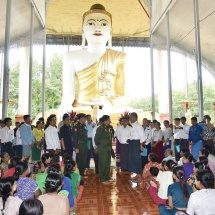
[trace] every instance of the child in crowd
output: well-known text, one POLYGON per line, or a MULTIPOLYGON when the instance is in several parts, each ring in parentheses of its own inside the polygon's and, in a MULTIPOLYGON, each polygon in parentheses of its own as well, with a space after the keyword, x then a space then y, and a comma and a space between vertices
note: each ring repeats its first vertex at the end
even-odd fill
POLYGON ((81 188, 80 183, 81 180, 80 175, 74 172, 76 168, 76 164, 75 161, 71 161, 67 163, 66 164, 66 165, 64 169, 64 175, 69 178, 70 178, 72 185, 72 191, 74 198, 75 196, 75 200, 76 202, 78 198, 80 201, 82 194, 83 190, 83 184, 81 188), (80 191, 82 190, 82 192, 78 193, 80 187, 81 190, 80 191))
POLYGON ((156 179, 157 183, 157 188, 150 186, 148 190, 149 193, 151 197, 155 203, 155 204, 159 205, 161 204, 165 205, 167 200, 167 190, 169 185, 173 183, 172 172, 173 168, 178 165, 172 160, 167 160, 164 167, 164 171, 159 171, 158 175, 156 179))
POLYGON ((179 159, 178 164, 179 166, 183 165, 183 157, 184 153, 189 153, 189 149, 187 148, 181 148, 180 153, 180 161, 179 159))
POLYGON ((45 180, 47 176, 47 172, 45 172, 45 168, 44 164, 40 161, 38 161, 34 164, 33 169, 33 173, 35 176, 35 180, 40 189, 42 193, 44 192, 44 188, 45 180))
POLYGON ((191 174, 192 176, 193 172, 194 164, 191 162, 195 162, 195 159, 194 159, 192 154, 189 152, 185 152, 183 156, 183 163, 182 167, 184 168, 185 178, 186 182, 190 176, 191 174))
POLYGON ((150 176, 150 168, 153 166, 158 168, 159 167, 159 163, 157 163, 157 155, 153 153, 150 153, 148 156, 148 162, 145 166, 142 174, 142 177, 144 180, 150 176))
POLYGON ((147 188, 147 189, 151 186, 157 188, 156 178, 159 172, 159 169, 157 167, 153 166, 151 166, 149 172, 150 172, 150 176, 146 179, 144 180, 142 190, 145 188, 147 188))
POLYGON ((46 168, 48 168, 49 167, 51 162, 53 158, 53 155, 50 153, 46 153, 42 155, 41 160, 43 164, 45 167, 46 168))
POLYGON ((10 160, 10 156, 9 155, 7 152, 3 152, 1 156, 1 165, 0 165, 3 170, 3 173, 7 171, 9 167, 10 160))

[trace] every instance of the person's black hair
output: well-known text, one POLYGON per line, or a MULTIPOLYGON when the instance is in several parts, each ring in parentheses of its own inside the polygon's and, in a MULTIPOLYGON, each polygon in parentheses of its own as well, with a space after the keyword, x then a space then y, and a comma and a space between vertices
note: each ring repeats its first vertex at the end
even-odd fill
POLYGON ((63 121, 68 118, 70 118, 69 114, 64 114, 62 120, 63 118, 63 121))
POLYGON ((104 122, 108 120, 109 118, 110 120, 110 116, 108 115, 103 115, 102 118, 102 122, 104 122))
POLYGON ((13 174, 15 180, 18 180, 21 174, 22 175, 28 168, 28 166, 27 162, 23 161, 19 161, 21 162, 18 162, 15 168, 15 171, 14 176, 13 174))
POLYGON ((191 120, 192 121, 196 121, 197 123, 197 118, 196 117, 192 117, 191 120))
POLYGON ((91 117, 91 116, 92 115, 88 114, 87 113, 86 118, 91 117))
POLYGON ((180 118, 176 118, 173 120, 177 121, 180 121, 180 118))
POLYGON ((21 161, 21 157, 17 156, 15 156, 11 158, 10 161, 9 168, 11 168, 16 167, 17 163, 21 161))
POLYGON ((157 123, 157 120, 154 119, 152 122, 153 123, 157 123))
POLYGON ((161 127, 160 128, 161 124, 161 123, 157 121, 156 124, 157 124, 160 129, 161 127))
POLYGON ((45 126, 45 128, 43 129, 45 129, 49 126, 51 121, 52 121, 53 118, 56 118, 56 115, 55 114, 51 114, 47 119, 45 126))
POLYGON ((63 176, 55 172, 51 172, 53 173, 49 173, 46 178, 45 183, 45 187, 46 193, 53 193, 57 191, 58 191, 59 187, 62 186, 63 182, 63 176))
POLYGON ((81 178, 80 182, 80 186, 81 184, 83 187, 84 183, 84 182, 81 178))
POLYGON ((206 169, 210 170, 208 166, 203 163, 205 162, 195 162, 194 164, 195 168, 199 169, 197 170, 202 170, 206 169))
POLYGON ((164 120, 164 124, 165 123, 169 124, 169 121, 168 120, 164 120))
POLYGON ((64 168, 64 176, 65 176, 71 179, 71 173, 72 173, 74 168, 76 164, 75 161, 71 161, 67 163, 66 164, 64 168))
POLYGON ((20 206, 19 211, 19 215, 43 215, 44 210, 43 209, 43 205, 40 200, 36 199, 27 199, 25 200, 24 200, 20 206))
POLYGON ((6 117, 4 120, 4 124, 8 123, 6 122, 13 120, 9 117, 6 117))
POLYGON ((4 209, 5 211, 5 204, 8 198, 9 197, 12 190, 12 188, 15 182, 15 179, 12 177, 5 177, 7 178, 2 178, 0 181, 0 191, 3 203, 3 209, 1 210, 3 215, 5 214, 4 209))
POLYGON ((32 116, 29 115, 24 115, 23 118, 24 120, 28 120, 26 119, 32 116))
POLYGON ((200 150, 202 155, 208 157, 209 155, 209 151, 206 149, 204 148, 200 150))
POLYGON ((156 154, 155 153, 151 153, 148 155, 150 160, 153 162, 157 162, 158 159, 156 154))
POLYGON ((151 168, 150 166, 150 172, 152 176, 157 176, 159 172, 159 169, 156 167, 152 166, 151 168))
POLYGON ((38 162, 34 163, 33 170, 33 174, 37 174, 42 167, 42 163, 43 165, 42 161, 36 161, 38 162))
POLYGON ((20 122, 15 122, 15 126, 16 124, 20 125, 20 122))
POLYGON ((103 117, 99 118, 99 123, 102 123, 102 118, 103 117))
POLYGON ((48 169, 48 173, 54 173, 52 172, 56 173, 59 173, 61 170, 60 165, 57 163, 53 163, 53 165, 52 163, 48 169))
POLYGON ((43 122, 43 124, 45 120, 44 117, 41 117, 37 120, 43 122))
POLYGON ((186 122, 186 117, 182 116, 181 119, 181 120, 185 120, 186 122))
POLYGON ((47 159, 52 158, 53 158, 53 155, 50 153, 45 153, 41 156, 41 160, 45 167, 49 167, 48 166, 45 162, 47 159))
POLYGON ((212 118, 208 115, 204 115, 204 119, 205 117, 209 122, 211 119, 212 118))
POLYGON ((166 164, 166 160, 164 160, 161 162, 161 166, 164 167, 166 164))
POLYGON ((170 158, 169 160, 167 160, 165 165, 165 167, 166 165, 171 172, 174 168, 175 167, 178 165, 172 160, 170 158))
POLYGON ((182 188, 185 199, 188 200, 190 196, 187 186, 187 182, 186 184, 184 173, 185 175, 184 170, 182 166, 177 166, 173 168, 173 173, 179 180, 181 187, 182 188))
POLYGON ((205 187, 203 188, 210 189, 208 188, 214 189, 214 177, 213 173, 209 170, 198 170, 196 174, 196 179, 201 182, 201 184, 205 187))
POLYGON ((71 161, 73 161, 73 157, 67 153, 64 153, 62 157, 62 159, 64 163, 65 164, 71 161))
POLYGON ((205 166, 209 165, 208 164, 208 158, 205 156, 199 156, 199 161, 203 163, 204 163, 205 166))
POLYGON ((6 152, 2 152, 0 157, 3 159, 6 154, 9 154, 6 152))
POLYGON ((189 153, 189 148, 184 148, 186 147, 182 148, 181 147, 180 152, 186 153, 189 153))
POLYGON ((36 123, 36 128, 40 123, 44 123, 42 121, 38 120, 36 123))
POLYGON ((195 160, 193 156, 190 152, 185 152, 183 155, 185 158, 189 160, 189 162, 195 162, 195 160))
POLYGON ((138 116, 136 112, 133 112, 129 114, 136 119, 138 119, 138 116))

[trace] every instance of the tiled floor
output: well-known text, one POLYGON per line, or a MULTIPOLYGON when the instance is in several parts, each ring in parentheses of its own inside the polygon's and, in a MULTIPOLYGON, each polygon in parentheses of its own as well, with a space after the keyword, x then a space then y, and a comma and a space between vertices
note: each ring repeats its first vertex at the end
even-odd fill
POLYGON ((97 177, 94 173, 92 169, 85 180, 84 190, 83 195, 81 200, 78 204, 78 208, 77 215, 142 215, 146 212, 148 212, 144 214, 151 215, 159 215, 157 207, 153 202, 148 194, 146 190, 139 192, 140 188, 137 188, 137 183, 130 183, 128 175, 118 175, 114 169, 112 177, 115 181, 109 185, 102 185, 99 180, 98 175, 97 177))

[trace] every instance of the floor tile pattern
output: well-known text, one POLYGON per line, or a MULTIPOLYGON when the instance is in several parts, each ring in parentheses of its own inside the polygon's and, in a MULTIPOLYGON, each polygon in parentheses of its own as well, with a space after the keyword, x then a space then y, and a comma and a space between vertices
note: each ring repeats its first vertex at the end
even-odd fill
POLYGON ((83 195, 81 200, 78 204, 78 208, 77 215, 143 215, 144 213, 148 215, 159 215, 158 208, 153 202, 145 189, 140 193, 140 187, 137 187, 137 184, 129 181, 129 175, 118 175, 114 169, 112 174, 113 182, 109 185, 104 185, 99 182, 99 177, 95 175, 93 169, 88 173, 88 177, 83 181, 85 182, 83 195))

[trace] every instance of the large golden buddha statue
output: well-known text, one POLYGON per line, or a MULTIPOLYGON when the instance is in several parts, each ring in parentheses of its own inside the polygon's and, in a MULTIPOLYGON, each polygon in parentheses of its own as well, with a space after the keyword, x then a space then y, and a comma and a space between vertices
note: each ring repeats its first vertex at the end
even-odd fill
POLYGON ((112 17, 110 13, 105 10, 104 6, 95 3, 88 11, 83 14, 82 33, 82 49, 69 52, 65 54, 63 62, 63 94, 61 108, 61 113, 72 109, 78 109, 79 107, 94 106, 101 106, 105 107, 118 106, 123 106, 128 104, 128 100, 125 95, 125 64, 126 54, 122 52, 116 51, 111 49, 112 27, 112 17), (76 88, 79 88, 75 98, 75 80, 77 80, 76 88), (85 49, 85 39, 87 42, 87 46, 85 49), (106 46, 108 42, 108 49, 106 46))

